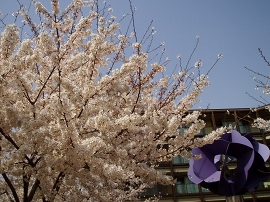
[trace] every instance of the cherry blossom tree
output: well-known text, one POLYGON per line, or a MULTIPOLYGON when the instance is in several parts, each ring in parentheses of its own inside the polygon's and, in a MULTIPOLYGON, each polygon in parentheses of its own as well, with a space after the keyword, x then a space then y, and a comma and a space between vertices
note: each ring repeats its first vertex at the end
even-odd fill
MULTIPOLYGON (((200 69, 201 61, 191 65, 192 53, 186 65, 182 66, 179 55, 180 65, 173 74, 167 74, 166 67, 168 60, 156 59, 151 54, 162 49, 164 44, 154 48, 152 42, 154 31, 150 26, 141 40, 138 39, 134 23, 134 10, 131 4, 131 11, 129 24, 126 29, 122 29, 112 14, 113 10, 106 4, 98 9, 98 1, 73 0, 62 12, 58 0, 51 0, 51 12, 40 3, 32 1, 40 21, 35 22, 22 4, 15 16, 16 20, 22 17, 24 20, 23 25, 5 23, 4 17, 0 18, 4 27, 0 37, 0 122, 1 154, 0 201, 47 201, 122 201, 136 199, 142 191, 156 183, 167 184, 174 183, 172 178, 156 170, 158 162, 171 160, 174 155, 188 156, 192 147, 199 147, 216 139, 224 132, 222 128, 202 138, 195 137, 205 125, 203 121, 199 119, 200 111, 189 111, 197 101, 204 88, 209 85, 208 74, 210 70, 203 74, 200 69), (190 126, 181 137, 179 134, 179 127, 190 126), (25 37, 25 31, 29 32, 25 37)), ((222 56, 218 55, 214 65, 222 56)))

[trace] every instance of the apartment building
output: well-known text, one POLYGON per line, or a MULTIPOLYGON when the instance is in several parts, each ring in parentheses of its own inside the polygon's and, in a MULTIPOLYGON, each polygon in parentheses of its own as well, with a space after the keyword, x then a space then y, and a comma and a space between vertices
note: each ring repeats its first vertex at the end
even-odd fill
MULTIPOLYGON (((161 163, 158 169, 163 171, 177 179, 175 185, 167 186, 157 185, 153 188, 148 190, 142 195, 142 199, 148 198, 152 196, 159 196, 161 202, 221 202, 226 201, 224 196, 221 196, 213 194, 208 190, 191 182, 187 176, 188 164, 189 160, 180 156, 174 158, 171 162, 161 163)), ((243 135, 248 133, 252 133, 254 138, 258 141, 266 145, 270 146, 270 132, 266 132, 253 127, 252 126, 253 121, 257 116, 266 119, 270 119, 270 112, 263 107, 253 110, 246 108, 220 109, 210 109, 202 110, 202 114, 201 118, 205 121, 206 125, 204 129, 203 128, 198 136, 203 136, 210 133, 214 129, 218 128, 222 126, 227 126, 231 125, 232 127, 243 135)), ((243 197, 245 202, 270 202, 270 178, 268 181, 261 183, 255 192, 245 194, 243 197)), ((270 173, 270 159, 266 163, 270 173)), ((236 163, 232 163, 229 167, 236 167, 236 163)), ((180 135, 186 129, 182 128, 180 131, 180 135)))

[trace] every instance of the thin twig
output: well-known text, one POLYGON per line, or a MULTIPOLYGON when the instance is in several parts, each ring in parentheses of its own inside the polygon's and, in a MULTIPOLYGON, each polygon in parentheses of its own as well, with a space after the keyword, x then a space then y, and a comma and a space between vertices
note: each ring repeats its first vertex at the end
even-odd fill
POLYGON ((134 10, 133 9, 131 0, 129 0, 131 13, 132 15, 132 21, 133 25, 134 35, 136 42, 138 42, 136 30, 135 23, 134 10))
POLYGON ((262 51, 259 47, 258 50, 259 51, 261 56, 265 62, 266 62, 268 66, 270 66, 270 62, 267 60, 262 51))
POLYGON ((186 65, 186 69, 187 69, 190 62, 192 58, 192 57, 196 50, 198 46, 199 42, 199 37, 197 37, 197 40, 194 48, 190 56, 186 65))

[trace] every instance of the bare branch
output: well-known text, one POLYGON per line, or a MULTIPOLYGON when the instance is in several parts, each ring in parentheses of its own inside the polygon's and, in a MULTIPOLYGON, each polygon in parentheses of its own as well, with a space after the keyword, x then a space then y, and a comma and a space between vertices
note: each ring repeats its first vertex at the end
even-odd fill
POLYGON ((262 51, 259 47, 258 50, 259 51, 261 56, 265 62, 266 62, 268 66, 270 66, 270 62, 267 60, 262 51))
POLYGON ((38 188, 39 188, 40 181, 37 179, 36 179, 31 189, 31 190, 27 199, 28 201, 32 201, 37 189, 38 188))
POLYGON ((243 68, 248 69, 246 70, 250 71, 255 74, 265 78, 268 79, 269 79, 269 76, 265 76, 264 74, 258 72, 246 67, 243 68))
POLYGON ((136 42, 138 42, 138 41, 135 25, 135 20, 134 11, 131 0, 129 0, 131 13, 132 15, 132 17, 133 29, 136 42))
POLYGON ((7 173, 2 173, 2 175, 5 181, 9 187, 11 191, 14 198, 15 202, 20 202, 19 198, 15 189, 11 182, 6 174, 7 173))

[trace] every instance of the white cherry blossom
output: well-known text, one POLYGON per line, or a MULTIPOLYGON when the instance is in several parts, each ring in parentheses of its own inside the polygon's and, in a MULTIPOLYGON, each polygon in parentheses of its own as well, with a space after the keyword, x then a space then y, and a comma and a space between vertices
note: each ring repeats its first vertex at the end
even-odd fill
POLYGON ((86 8, 91 10, 84 16, 82 10, 86 2, 82 0, 73 0, 64 11, 60 10, 59 0, 51 0, 52 8, 51 14, 40 1, 35 3, 36 11, 41 17, 41 22, 34 22, 27 13, 20 11, 32 32, 29 38, 20 38, 22 29, 14 24, 7 25, 1 33, 0 42, 0 140, 1 160, 0 201, 118 201, 135 200, 141 192, 157 183, 164 184, 172 184, 174 179, 155 169, 158 161, 169 161, 176 155, 188 156, 191 148, 210 143, 224 133, 220 129, 201 139, 193 138, 206 124, 200 119, 201 111, 189 111, 198 100, 198 97, 209 84, 207 75, 192 73, 188 66, 172 76, 162 63, 154 60, 150 62, 150 53, 144 45, 135 41, 136 32, 120 31, 120 25, 108 17, 112 9, 104 10, 100 13, 96 12, 95 1, 89 2, 93 5, 86 8), (178 135, 180 126, 190 126, 182 136, 178 135), (169 144, 169 149, 158 145, 169 144))

